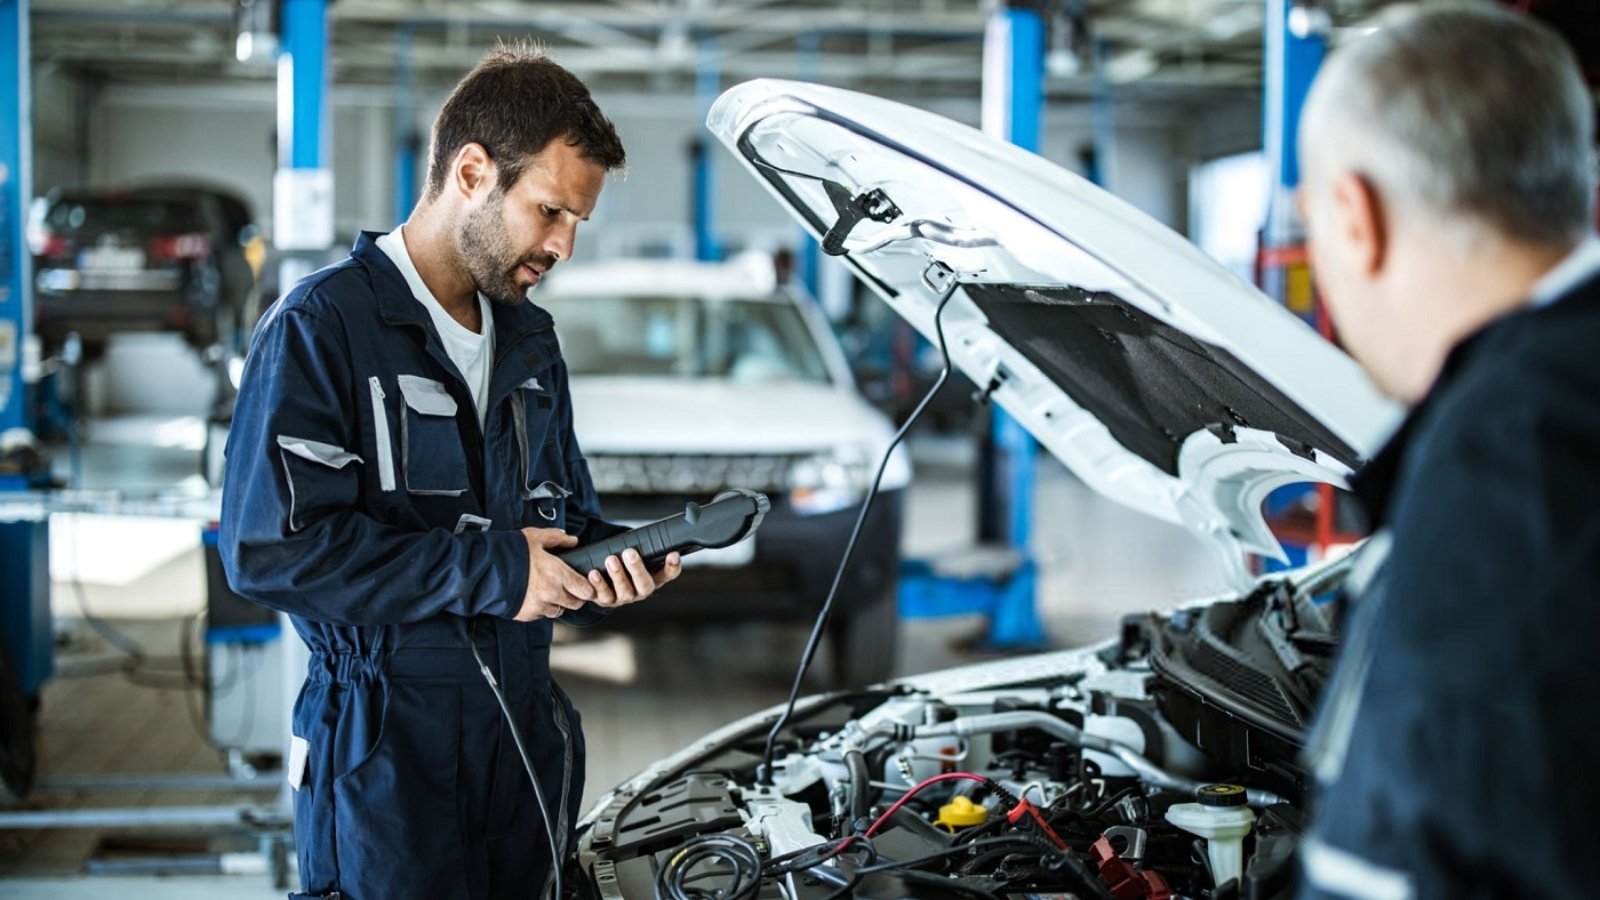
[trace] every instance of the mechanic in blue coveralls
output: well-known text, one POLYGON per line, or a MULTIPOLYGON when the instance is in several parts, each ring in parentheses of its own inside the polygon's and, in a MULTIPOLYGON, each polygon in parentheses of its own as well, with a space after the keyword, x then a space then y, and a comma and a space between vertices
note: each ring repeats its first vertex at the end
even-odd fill
POLYGON ((1301 121, 1302 197, 1316 278, 1342 340, 1380 388, 1412 407, 1406 423, 1352 484, 1378 529, 1356 562, 1355 609, 1343 632, 1341 659, 1313 732, 1309 761, 1319 783, 1312 830, 1301 845, 1305 897, 1398 900, 1409 898, 1548 898, 1595 895, 1600 721, 1600 252, 1595 227, 1594 101, 1564 40, 1540 21, 1491 5, 1437 4, 1387 10, 1371 33, 1335 50, 1313 87, 1301 121))
POLYGON ((606 573, 573 571, 552 554, 621 531, 603 520, 574 430, 567 375, 551 316, 526 296, 555 265, 572 256, 577 228, 593 211, 608 172, 624 164, 624 147, 580 80, 535 49, 514 45, 493 51, 457 85, 434 121, 426 195, 403 226, 388 235, 361 234, 350 257, 299 282, 260 324, 248 356, 229 441, 221 536, 229 583, 246 598, 288 612, 311 652, 308 676, 294 709, 290 777, 303 896, 375 900, 535 897, 553 876, 545 820, 503 716, 466 643, 472 640, 503 691, 539 778, 563 855, 584 786, 584 745, 577 715, 548 669, 552 619, 586 625, 614 607, 646 598, 681 572, 676 554, 651 573, 634 551, 606 560, 606 573))

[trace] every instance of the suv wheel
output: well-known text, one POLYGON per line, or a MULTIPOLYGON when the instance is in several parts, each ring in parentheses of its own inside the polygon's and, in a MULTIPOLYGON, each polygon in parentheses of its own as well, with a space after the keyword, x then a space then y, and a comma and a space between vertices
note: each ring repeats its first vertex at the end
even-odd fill
POLYGON ((33 784, 36 770, 35 735, 35 715, 28 700, 23 694, 21 681, 11 662, 4 637, 0 634, 0 809, 16 806, 26 797, 33 784))
POLYGON ((877 598, 846 615, 836 615, 829 626, 829 647, 832 659, 831 671, 836 689, 856 688, 887 680, 894 673, 899 642, 899 623, 896 582, 892 582, 877 598))

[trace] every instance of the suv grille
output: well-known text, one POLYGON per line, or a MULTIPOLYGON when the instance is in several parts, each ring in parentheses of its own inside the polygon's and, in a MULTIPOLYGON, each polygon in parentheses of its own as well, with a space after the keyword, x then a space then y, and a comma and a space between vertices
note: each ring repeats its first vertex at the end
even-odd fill
POLYGON ((599 454, 586 457, 595 489, 601 493, 677 493, 698 495, 734 488, 742 488, 770 493, 788 490, 790 469, 797 461, 808 457, 801 454, 750 455, 625 455, 599 454))

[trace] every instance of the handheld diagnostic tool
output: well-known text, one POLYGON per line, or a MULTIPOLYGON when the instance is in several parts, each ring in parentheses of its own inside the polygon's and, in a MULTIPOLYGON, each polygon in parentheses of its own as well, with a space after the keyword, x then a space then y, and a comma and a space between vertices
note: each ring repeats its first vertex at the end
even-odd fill
POLYGON ((603 570, 606 557, 622 554, 628 548, 636 549, 650 569, 660 565, 671 551, 684 555, 700 550, 721 548, 733 545, 753 534, 770 508, 769 500, 764 494, 744 489, 734 489, 719 494, 708 504, 689 503, 682 513, 653 522, 595 543, 571 549, 557 555, 577 571, 603 570))

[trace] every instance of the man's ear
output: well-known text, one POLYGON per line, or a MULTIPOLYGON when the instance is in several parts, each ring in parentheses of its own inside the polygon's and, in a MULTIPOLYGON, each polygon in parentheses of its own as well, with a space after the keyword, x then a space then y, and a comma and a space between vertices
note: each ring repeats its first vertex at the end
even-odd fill
POLYGON ((464 199, 469 199, 478 193, 493 186, 495 174, 494 163, 483 146, 475 142, 469 142, 458 150, 452 162, 451 171, 451 183, 464 199))
POLYGON ((1387 261, 1387 251, 1392 229, 1382 197, 1371 180, 1357 173, 1346 171, 1335 178, 1330 190, 1334 225, 1339 239, 1345 244, 1362 275, 1372 277, 1380 273, 1387 261))

